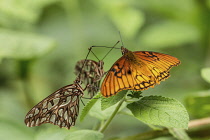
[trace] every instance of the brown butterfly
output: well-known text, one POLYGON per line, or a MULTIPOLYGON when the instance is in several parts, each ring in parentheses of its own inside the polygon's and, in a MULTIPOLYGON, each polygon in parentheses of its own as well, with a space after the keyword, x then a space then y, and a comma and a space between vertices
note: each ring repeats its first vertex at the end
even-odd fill
POLYGON ((131 90, 138 91, 145 90, 150 87, 154 87, 154 85, 158 84, 169 77, 169 70, 174 66, 180 65, 180 61, 176 58, 172 56, 169 55, 156 52, 144 51, 137 51, 133 52, 123 47, 121 47, 122 54, 123 56, 116 61, 112 66, 108 72, 108 73, 104 79, 101 86, 101 94, 106 97, 109 97, 116 94, 120 91, 125 90, 131 90))
POLYGON ((61 88, 56 91, 44 99, 32 108, 27 114, 25 118, 25 123, 28 127, 39 126, 42 124, 46 123, 50 123, 56 125, 58 125, 60 128, 65 127, 69 129, 70 129, 71 126, 74 126, 79 112, 79 97, 83 96, 84 91, 80 85, 80 83, 79 79, 76 79, 73 84, 68 85, 61 88))
MULTIPOLYGON (((79 75, 74 82, 74 83, 63 87, 59 89, 44 99, 32 108, 26 115, 25 119, 25 123, 28 127, 39 126, 42 124, 46 123, 50 123, 56 125, 58 125, 60 128, 65 127, 70 130, 70 127, 75 125, 76 120, 79 113, 79 103, 80 97, 84 96, 84 92, 87 88, 88 87, 82 88, 81 83, 82 83, 80 79, 80 73, 79 75)), ((85 60, 81 64, 81 70, 83 70, 82 68, 83 68, 86 62, 88 56, 90 52, 90 49, 85 60)))
POLYGON ((86 60, 81 60, 76 63, 75 69, 75 73, 76 75, 80 74, 79 77, 82 83, 87 87, 87 91, 91 99, 99 90, 100 82, 105 73, 103 67, 104 63, 101 59, 99 62, 97 62, 93 60, 88 59, 86 60), (83 65, 84 63, 84 67, 83 65))

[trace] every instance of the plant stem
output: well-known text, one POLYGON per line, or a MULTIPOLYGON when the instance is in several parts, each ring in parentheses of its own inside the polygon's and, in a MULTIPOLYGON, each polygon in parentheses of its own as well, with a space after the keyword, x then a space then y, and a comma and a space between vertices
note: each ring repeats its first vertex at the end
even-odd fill
POLYGON ((190 130, 191 129, 196 128, 197 127, 206 125, 210 125, 210 117, 206 117, 208 118, 195 119, 197 120, 191 120, 188 126, 190 130))
POLYGON ((105 123, 104 126, 99 129, 99 130, 102 134, 106 129, 112 120, 119 110, 122 104, 125 100, 125 97, 123 97, 118 104, 116 108, 110 117, 105 123))
POLYGON ((30 83, 29 79, 21 79, 22 81, 23 90, 25 98, 25 102, 29 108, 33 107, 34 105, 33 101, 30 95, 31 89, 30 91, 30 86, 32 86, 28 83, 30 83))
MULTIPOLYGON (((202 132, 204 136, 209 137, 210 135, 209 136, 210 124, 210 117, 206 118, 204 118, 190 121, 188 127, 189 125, 189 130, 188 128, 187 133, 191 136, 195 136, 195 138, 197 134, 197 137, 203 137, 201 136, 201 132, 202 132)), ((169 130, 166 128, 162 130, 155 130, 142 133, 135 135, 122 138, 116 139, 117 140, 145 140, 152 139, 165 136, 170 136, 169 130)))
POLYGON ((27 104, 29 108, 33 107, 33 101, 30 95, 31 91, 30 78, 30 73, 32 61, 30 60, 22 60, 18 61, 18 74, 21 81, 23 87, 23 91, 25 99, 25 103, 27 104))

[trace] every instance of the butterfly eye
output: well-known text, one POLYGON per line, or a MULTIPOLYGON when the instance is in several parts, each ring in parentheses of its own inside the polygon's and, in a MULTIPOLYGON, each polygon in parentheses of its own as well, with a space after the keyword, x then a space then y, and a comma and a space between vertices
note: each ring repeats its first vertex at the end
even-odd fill
POLYGON ((122 46, 121 45, 121 49, 122 55, 123 55, 127 53, 128 53, 129 50, 125 48, 122 46))

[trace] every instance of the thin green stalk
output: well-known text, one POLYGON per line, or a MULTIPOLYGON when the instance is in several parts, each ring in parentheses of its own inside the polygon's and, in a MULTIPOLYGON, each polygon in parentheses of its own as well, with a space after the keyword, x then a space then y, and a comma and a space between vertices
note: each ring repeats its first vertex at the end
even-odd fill
POLYGON ((102 134, 106 129, 112 120, 119 110, 122 104, 125 100, 125 97, 123 97, 121 101, 120 101, 112 114, 109 119, 105 122, 104 126, 99 129, 99 130, 102 134))
POLYGON ((23 87, 23 91, 25 99, 25 102, 30 108, 33 107, 33 101, 30 95, 31 95, 31 90, 30 86, 31 88, 30 81, 30 73, 32 61, 30 60, 22 60, 18 61, 18 74, 21 81, 23 87))
POLYGON ((30 82, 29 79, 21 79, 23 88, 24 95, 25 97, 25 101, 28 107, 30 108, 34 106, 33 100, 32 99, 30 95, 31 95, 30 85, 31 86, 29 83, 30 82))

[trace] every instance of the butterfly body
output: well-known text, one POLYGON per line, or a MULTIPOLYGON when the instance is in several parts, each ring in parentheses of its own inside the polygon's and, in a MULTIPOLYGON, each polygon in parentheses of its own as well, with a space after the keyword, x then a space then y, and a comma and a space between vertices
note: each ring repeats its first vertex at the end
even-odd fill
POLYGON ((158 84, 169 77, 169 71, 171 67, 176 66, 181 62, 176 58, 172 56, 165 54, 155 52, 145 51, 135 51, 133 52, 123 47, 121 49, 123 56, 116 61, 110 69, 103 82, 101 88, 101 92, 103 96, 108 97, 116 94, 120 91, 125 90, 133 90, 135 91, 144 90, 150 87, 154 87, 154 85, 158 84))
POLYGON ((88 59, 86 60, 81 60, 76 63, 75 69, 75 73, 76 75, 80 74, 79 77, 84 86, 87 87, 87 91, 91 99, 99 90, 100 82, 105 73, 103 69, 104 62, 101 60, 100 60, 97 62, 93 60, 88 59))

